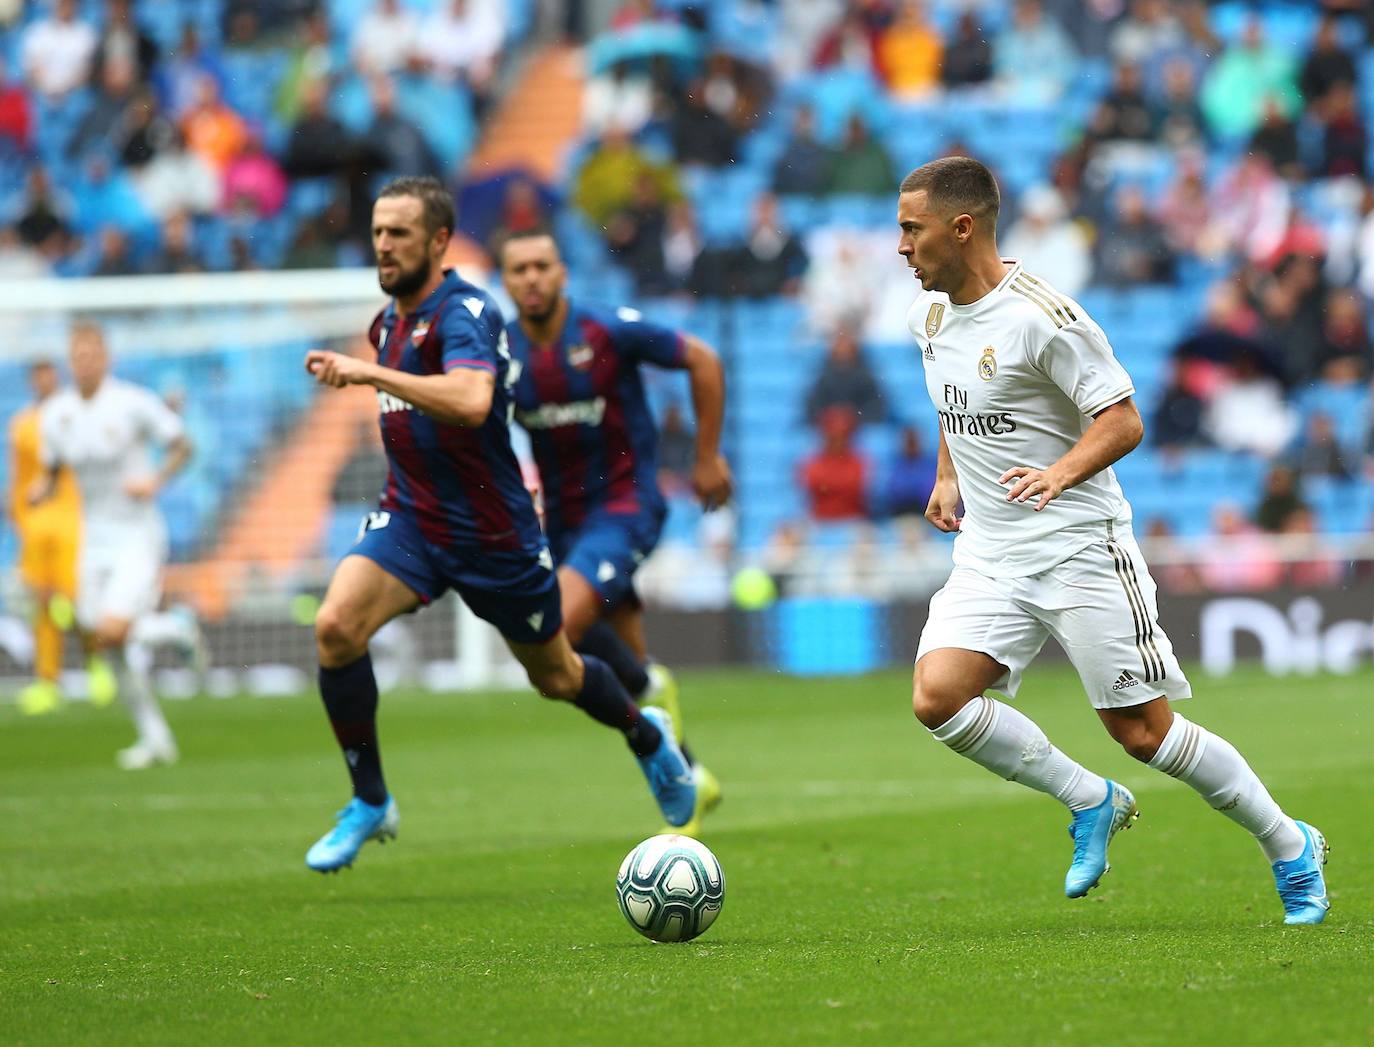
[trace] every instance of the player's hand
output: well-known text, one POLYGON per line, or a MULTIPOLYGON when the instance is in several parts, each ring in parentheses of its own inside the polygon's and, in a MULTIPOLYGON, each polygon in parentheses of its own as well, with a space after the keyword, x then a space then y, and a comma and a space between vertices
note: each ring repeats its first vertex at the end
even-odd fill
POLYGON ((32 482, 26 493, 27 502, 29 506, 36 506, 48 500, 52 495, 52 484, 46 476, 32 482))
POLYGON ((712 458, 697 461, 693 467, 691 475, 691 485, 694 493, 706 511, 711 511, 726 504, 731 498, 733 486, 732 474, 729 464, 722 455, 717 454, 712 458))
POLYGON ((1006 471, 1001 477, 999 483, 1004 484, 1014 479, 1017 481, 1007 494, 1007 501, 1024 503, 1031 498, 1039 498, 1034 508, 1036 512, 1042 511, 1051 501, 1063 492, 1065 485, 1055 474, 1052 469, 1039 470, 1028 467, 1016 467, 1006 471))
POLYGON ((940 531, 950 533, 958 531, 961 526, 961 519, 956 516, 959 500, 959 493, 957 481, 949 480, 937 481, 931 494, 925 514, 925 518, 940 531))
POLYGON ((338 388, 351 384, 367 384, 372 372, 372 365, 360 359, 336 352, 321 350, 312 350, 307 353, 305 364, 307 371, 313 375, 320 384, 338 388))
POLYGON ((152 499, 158 492, 160 485, 156 476, 136 476, 125 480, 123 486, 124 493, 131 498, 140 501, 146 501, 152 499))

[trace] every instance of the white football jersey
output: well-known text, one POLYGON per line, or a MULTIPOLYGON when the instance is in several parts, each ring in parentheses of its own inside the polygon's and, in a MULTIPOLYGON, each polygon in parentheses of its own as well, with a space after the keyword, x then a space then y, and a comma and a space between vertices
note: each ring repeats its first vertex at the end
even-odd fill
POLYGON ((129 534, 160 534, 164 525, 154 500, 138 500, 125 493, 124 486, 129 479, 150 476, 155 470, 152 451, 182 436, 184 429, 180 417, 148 389, 107 376, 93 397, 85 399, 74 389, 65 389, 46 401, 41 416, 43 456, 47 465, 65 464, 73 470, 81 496, 84 543, 89 544, 120 539, 129 534))
POLYGON ((996 577, 1022 577, 1048 570, 1106 535, 1105 521, 1128 525, 1130 509, 1110 467, 1063 493, 1039 513, 1034 511, 1035 497, 1019 504, 1005 501, 1011 484, 998 484, 1003 473, 1016 466, 1044 469, 1059 459, 1077 442, 1097 412, 1134 394, 1131 378, 1116 359, 1104 333, 1079 305, 1008 259, 1009 270, 1000 285, 972 305, 954 305, 945 292, 923 292, 908 313, 908 325, 922 355, 927 386, 957 473, 965 513, 954 551, 954 562, 996 577))

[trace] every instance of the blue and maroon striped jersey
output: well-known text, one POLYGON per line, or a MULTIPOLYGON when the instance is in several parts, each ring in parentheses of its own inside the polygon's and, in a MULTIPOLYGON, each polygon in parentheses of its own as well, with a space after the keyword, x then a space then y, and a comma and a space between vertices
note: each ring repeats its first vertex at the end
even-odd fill
POLYGON ((570 300, 564 329, 552 344, 534 345, 516 321, 507 326, 511 352, 520 369, 514 388, 515 417, 529 433, 543 488, 546 523, 550 533, 574 530, 590 515, 599 511, 628 514, 666 511, 657 483, 657 427, 647 403, 639 367, 642 362, 675 369, 685 367, 685 345, 680 333, 645 321, 636 310, 625 308, 611 310, 582 306, 570 300))
POLYGON ((381 365, 417 375, 436 375, 462 368, 486 370, 496 378, 491 411, 481 426, 465 427, 438 422, 397 397, 379 390, 380 426, 390 469, 380 508, 412 516, 427 541, 442 548, 467 547, 492 550, 517 550, 543 544, 538 522, 511 443, 508 426, 512 367, 499 307, 486 293, 447 270, 442 284, 409 316, 398 318, 394 301, 375 318, 368 333, 381 365))

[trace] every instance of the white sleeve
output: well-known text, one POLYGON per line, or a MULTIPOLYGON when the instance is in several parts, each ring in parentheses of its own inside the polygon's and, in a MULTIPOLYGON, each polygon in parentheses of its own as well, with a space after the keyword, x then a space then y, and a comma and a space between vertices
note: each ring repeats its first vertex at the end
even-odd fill
POLYGON ((158 397, 150 391, 139 389, 135 393, 134 416, 137 418, 140 430, 161 446, 165 446, 182 437, 185 431, 182 419, 158 397))
POLYGON ((1084 415, 1091 416, 1133 394, 1135 390, 1129 375, 1114 355, 1104 333, 1095 323, 1079 321, 1060 329, 1042 349, 1036 362, 1040 369, 1077 405, 1084 415))

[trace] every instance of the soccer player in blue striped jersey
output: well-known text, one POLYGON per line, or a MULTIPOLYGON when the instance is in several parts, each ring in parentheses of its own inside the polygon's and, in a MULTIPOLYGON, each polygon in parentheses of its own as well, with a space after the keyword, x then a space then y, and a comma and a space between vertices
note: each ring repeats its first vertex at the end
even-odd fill
MULTIPOLYGON (((640 606, 633 587, 633 574, 657 543, 668 510, 657 481, 657 428, 647 402, 640 370, 642 363, 688 372, 697 430, 691 488, 708 512, 727 502, 732 491, 732 475, 719 447, 724 408, 724 374, 717 354, 701 340, 651 322, 631 308, 610 309, 572 301, 565 291, 567 273, 552 234, 538 229, 512 235, 500 247, 502 279, 519 315, 506 327, 511 353, 521 371, 513 389, 516 420, 528 431, 543 490, 546 531, 558 570, 564 624, 575 649, 601 658, 610 664, 631 694, 646 704, 663 704, 672 714, 681 738, 681 715, 671 674, 648 660, 640 606)), ((699 814, 719 801, 719 785, 704 767, 693 765, 698 785, 698 815, 682 831, 696 833, 699 814)))
POLYGON ((337 567, 315 622, 321 694, 353 784, 354 798, 305 857, 308 867, 325 873, 351 864, 365 841, 394 837, 398 816, 382 775, 376 728, 377 686, 368 652, 370 637, 393 617, 419 609, 452 588, 476 614, 497 628, 541 695, 574 704, 599 722, 623 732, 669 824, 683 825, 695 814, 696 787, 667 715, 657 709, 640 710, 609 666, 594 656, 575 653, 564 630, 553 562, 509 439, 510 390, 516 376, 499 308, 484 292, 441 266, 454 221, 452 199, 437 178, 401 178, 384 187, 373 208, 373 239, 380 285, 393 299, 369 328, 376 361, 316 349, 306 355, 306 369, 326 387, 374 386, 390 473, 378 508, 365 521, 358 542, 337 567))

